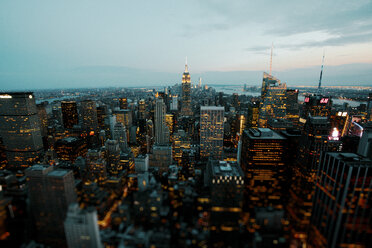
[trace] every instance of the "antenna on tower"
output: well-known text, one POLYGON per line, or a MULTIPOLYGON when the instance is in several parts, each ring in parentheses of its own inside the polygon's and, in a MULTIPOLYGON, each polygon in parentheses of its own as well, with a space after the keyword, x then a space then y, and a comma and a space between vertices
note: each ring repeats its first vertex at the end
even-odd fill
POLYGON ((270 71, 269 75, 271 76, 272 72, 272 63, 273 49, 273 42, 272 44, 271 50, 270 65, 270 71))
POLYGON ((325 53, 325 49, 323 52, 322 62, 320 76, 318 87, 318 94, 320 94, 321 88, 322 77, 324 64, 325 53))
POLYGON ((186 55, 185 68, 185 72, 188 72, 187 57, 186 55))

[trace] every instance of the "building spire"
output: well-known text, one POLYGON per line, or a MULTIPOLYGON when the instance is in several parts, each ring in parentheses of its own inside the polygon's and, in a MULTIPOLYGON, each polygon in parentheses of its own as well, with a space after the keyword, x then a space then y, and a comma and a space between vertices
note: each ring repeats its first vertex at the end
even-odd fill
POLYGON ((321 87, 322 77, 324 64, 325 50, 323 52, 322 62, 320 76, 318 87, 318 93, 319 95, 321 91, 321 87))
POLYGON ((272 64, 273 50, 273 42, 272 44, 271 50, 270 63, 270 72, 269 74, 271 77, 272 73, 272 64))
POLYGON ((189 72, 188 71, 187 59, 187 55, 186 57, 185 66, 185 73, 189 72))

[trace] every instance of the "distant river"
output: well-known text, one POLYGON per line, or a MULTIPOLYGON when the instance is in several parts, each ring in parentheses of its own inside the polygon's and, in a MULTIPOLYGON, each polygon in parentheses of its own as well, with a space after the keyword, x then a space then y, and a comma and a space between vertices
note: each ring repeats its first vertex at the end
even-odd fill
MULTIPOLYGON (((243 86, 212 86, 216 91, 217 92, 223 92, 227 94, 231 94, 236 93, 240 95, 244 95, 259 96, 261 95, 261 92, 257 92, 243 91, 243 86)), ((338 99, 332 99, 333 103, 333 104, 342 105, 346 102, 347 103, 352 107, 357 107, 361 104, 366 104, 366 102, 354 101, 350 100, 338 99)), ((304 96, 299 96, 299 101, 304 101, 304 96)))

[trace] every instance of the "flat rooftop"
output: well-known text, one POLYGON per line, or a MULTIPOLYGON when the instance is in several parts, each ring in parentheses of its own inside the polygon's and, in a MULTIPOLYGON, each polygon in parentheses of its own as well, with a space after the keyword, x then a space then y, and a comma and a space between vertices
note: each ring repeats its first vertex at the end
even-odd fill
POLYGON ((283 140, 287 139, 276 132, 268 128, 249 128, 248 130, 244 130, 244 132, 249 138, 254 139, 277 139, 283 140))

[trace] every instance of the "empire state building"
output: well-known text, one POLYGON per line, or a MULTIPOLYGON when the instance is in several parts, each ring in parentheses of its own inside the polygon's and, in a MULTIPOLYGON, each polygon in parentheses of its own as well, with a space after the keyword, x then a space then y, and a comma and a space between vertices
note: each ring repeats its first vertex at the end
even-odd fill
POLYGON ((191 103, 191 84, 190 75, 188 71, 187 61, 186 59, 185 70, 182 77, 182 92, 181 111, 181 115, 186 116, 192 116, 191 103))

